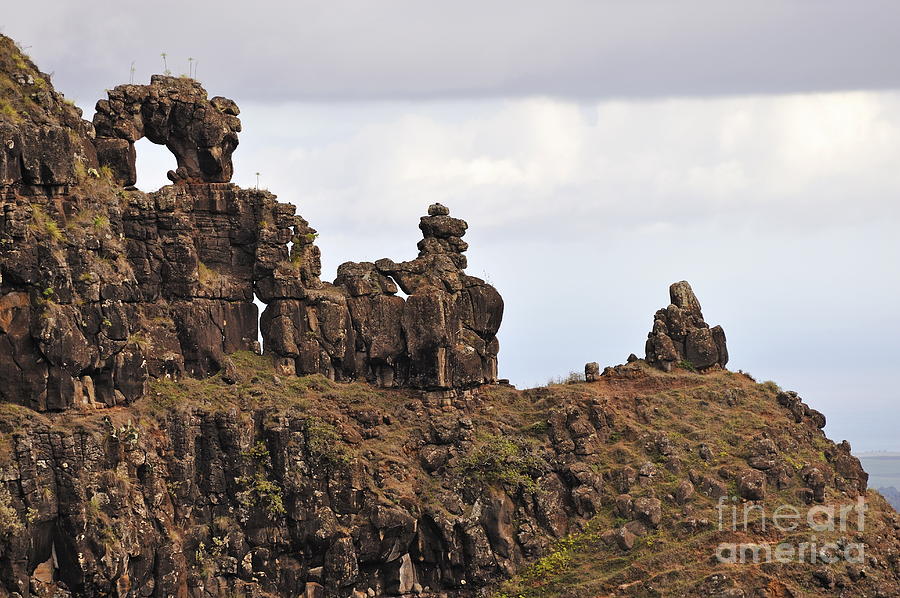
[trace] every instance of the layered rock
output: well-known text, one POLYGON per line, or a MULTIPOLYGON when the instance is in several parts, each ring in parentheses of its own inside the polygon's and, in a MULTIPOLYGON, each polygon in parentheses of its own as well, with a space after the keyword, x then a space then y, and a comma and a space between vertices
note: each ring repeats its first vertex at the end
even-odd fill
POLYGON ((254 301, 257 282, 265 287, 273 276, 270 261, 287 258, 287 244, 300 221, 293 213, 293 206, 280 204, 269 193, 243 190, 229 184, 174 185, 149 195, 138 192, 88 196, 83 190, 52 200, 15 195, 0 202, 0 256, 2 260, 2 298, 0 302, 0 343, 8 349, 0 359, 0 392, 5 400, 40 409, 62 409, 81 404, 116 404, 140 397, 149 377, 214 374, 224 367, 227 353, 257 349, 258 311, 254 301))
POLYGON ((42 72, 17 47, 11 39, 0 35, 0 198, 9 193, 9 186, 19 183, 40 186, 43 192, 58 193, 76 182, 76 172, 98 167, 92 140, 93 130, 91 123, 82 119, 82 111, 66 100, 63 95, 55 91, 50 83, 50 76, 42 72))
POLYGON ((136 179, 134 142, 144 137, 155 143, 165 145, 176 157, 177 169, 168 173, 170 180, 219 183, 230 181, 233 173, 232 154, 238 143, 237 133, 241 130, 238 107, 233 101, 219 96, 209 99, 207 93, 198 81, 190 78, 154 75, 149 85, 119 85, 108 92, 108 98, 97 103, 93 122, 96 132, 95 144, 101 165, 111 168, 117 179, 125 185, 134 185, 136 179))
POLYGON ((669 372, 675 364, 685 362, 695 368, 703 369, 717 365, 724 368, 728 361, 728 354, 725 333, 721 326, 710 327, 704 320, 700 304, 687 281, 682 281, 670 285, 670 306, 656 312, 653 327, 646 343, 646 361, 669 372))

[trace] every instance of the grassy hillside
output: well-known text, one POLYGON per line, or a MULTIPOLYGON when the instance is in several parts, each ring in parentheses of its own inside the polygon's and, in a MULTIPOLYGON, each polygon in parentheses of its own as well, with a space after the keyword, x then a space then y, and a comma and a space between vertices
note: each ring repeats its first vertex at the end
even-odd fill
MULTIPOLYGON (((205 380, 156 381, 149 394, 132 405, 76 415, 43 415, 6 405, 0 414, 6 468, 14 464, 16 440, 44 428, 56 434, 127 436, 163 457, 162 446, 174 441, 172 422, 226 418, 242 436, 243 452, 205 459, 240 459, 273 451, 268 476, 281 467, 291 477, 293 468, 275 440, 285 427, 303 429, 308 458, 333 472, 325 477, 365 473, 361 487, 376 503, 441 517, 474 516, 495 496, 513 505, 512 518, 490 542, 495 552, 516 544, 509 557, 519 571, 512 579, 493 578, 496 598, 565 598, 608 596, 791 596, 870 595, 897 587, 900 520, 877 493, 869 491, 863 528, 850 510, 846 529, 813 532, 806 523, 791 531, 779 531, 770 518, 778 507, 792 506, 805 515, 813 505, 855 505, 858 472, 847 452, 824 437, 814 413, 794 415, 785 405, 779 388, 772 381, 760 384, 743 374, 718 370, 703 374, 680 369, 665 374, 639 362, 618 368, 597 382, 561 384, 521 391, 502 386, 484 387, 467 399, 437 402, 412 391, 377 389, 363 383, 342 384, 320 377, 277 377, 268 358, 244 353, 233 356, 234 371, 205 380), (818 545, 861 545, 867 553, 864 561, 722 564, 715 559, 720 544, 787 544, 798 547, 814 538, 818 545), (598 479, 599 497, 580 518, 565 514, 583 511, 577 484, 572 494, 555 492, 568 475, 598 479), (552 537, 528 543, 529 527, 539 523, 552 537), (539 519, 518 518, 529 512, 535 504, 539 519), (814 501, 812 488, 818 484, 824 496, 814 501), (731 529, 732 505, 740 525, 731 529), (751 506, 744 530, 743 508, 751 506), (459 438, 447 445, 438 437, 459 438)), ((259 470, 245 493, 273 519, 292 514, 287 478, 267 477, 259 470)), ((177 536, 190 555, 214 541, 209 526, 182 521, 177 536)), ((101 515, 110 537, 128 536, 132 521, 112 513, 101 515)), ((140 489, 142 481, 119 464, 116 475, 126 487, 140 489)), ((179 488, 189 480, 168 479, 169 488, 179 488)), ((171 490, 175 505, 182 490, 171 490)))

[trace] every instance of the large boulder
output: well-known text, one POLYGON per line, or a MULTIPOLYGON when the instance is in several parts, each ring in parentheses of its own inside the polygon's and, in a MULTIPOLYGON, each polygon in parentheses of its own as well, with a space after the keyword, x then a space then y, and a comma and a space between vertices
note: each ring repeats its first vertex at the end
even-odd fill
POLYGON ((728 354, 724 330, 719 325, 712 328, 704 321, 700 304, 689 284, 685 280, 670 285, 670 305, 655 314, 654 323, 646 344, 646 361, 666 371, 671 370, 677 363, 684 362, 695 368, 703 369, 715 366, 725 367, 728 361, 728 354))

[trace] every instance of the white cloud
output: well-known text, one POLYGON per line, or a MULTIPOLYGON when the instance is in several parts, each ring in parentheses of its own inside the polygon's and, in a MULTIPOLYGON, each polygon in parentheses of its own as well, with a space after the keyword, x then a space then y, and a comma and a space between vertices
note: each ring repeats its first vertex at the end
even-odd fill
POLYGON ((546 99, 511 100, 459 105, 451 103, 383 105, 375 114, 325 140, 303 137, 308 112, 338 120, 345 106, 329 117, 327 107, 291 104, 276 108, 246 106, 244 145, 236 153, 239 177, 248 184, 257 168, 264 171, 267 185, 304 206, 316 201, 348 207, 340 219, 353 230, 400 226, 432 200, 444 202, 483 227, 501 231, 517 223, 542 221, 547 235, 563 236, 586 229, 622 232, 653 223, 701 223, 738 215, 751 228, 787 227, 844 226, 850 221, 897 216, 896 202, 886 200, 900 192, 900 181, 893 164, 900 151, 900 94, 855 92, 814 95, 603 103, 590 105, 546 99), (254 142, 254 131, 270 129, 272 121, 284 131, 298 131, 264 147, 254 142), (837 208, 853 200, 849 215, 837 208))

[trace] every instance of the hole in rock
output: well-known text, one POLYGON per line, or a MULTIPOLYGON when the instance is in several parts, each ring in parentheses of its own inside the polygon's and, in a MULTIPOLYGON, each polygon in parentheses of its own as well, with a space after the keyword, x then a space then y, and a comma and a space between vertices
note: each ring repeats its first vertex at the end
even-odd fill
POLYGON ((173 170, 178 166, 175 157, 168 148, 163 145, 155 144, 143 137, 135 143, 136 157, 137 187, 144 192, 150 192, 158 190, 162 186, 170 184, 166 174, 169 170, 173 170))

